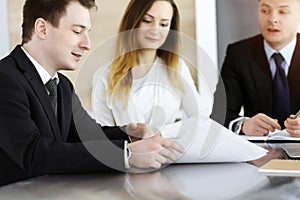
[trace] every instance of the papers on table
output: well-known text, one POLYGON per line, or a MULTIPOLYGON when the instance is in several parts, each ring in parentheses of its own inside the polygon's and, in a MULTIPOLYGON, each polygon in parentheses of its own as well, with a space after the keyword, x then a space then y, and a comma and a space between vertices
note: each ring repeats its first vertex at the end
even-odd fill
POLYGON ((206 118, 195 119, 187 121, 182 124, 180 138, 179 136, 178 142, 186 148, 186 152, 175 162, 177 163, 198 163, 231 162, 242 162, 246 161, 255 160, 267 154, 267 150, 256 145, 248 141, 237 135, 211 119, 206 117, 206 118))
POLYGON ((275 141, 282 141, 289 142, 287 141, 296 142, 300 142, 300 138, 292 137, 287 133, 286 129, 279 131, 275 131, 270 133, 266 136, 246 136, 244 135, 240 136, 250 141, 266 141, 270 142, 275 141))
POLYGON ((300 176, 300 160, 286 160, 275 159, 271 160, 264 165, 259 168, 258 171, 261 173, 272 176, 300 176))

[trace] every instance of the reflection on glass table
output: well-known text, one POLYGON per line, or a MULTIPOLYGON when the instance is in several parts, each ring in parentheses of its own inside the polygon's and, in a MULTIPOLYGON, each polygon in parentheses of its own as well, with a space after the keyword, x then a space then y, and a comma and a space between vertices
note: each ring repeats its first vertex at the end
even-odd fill
POLYGON ((91 200, 97 199, 130 200, 145 200, 176 199, 200 199, 219 200, 272 199, 300 199, 300 179, 293 177, 270 177, 260 174, 257 167, 274 158, 279 158, 286 159, 287 157, 283 150, 282 144, 270 145, 267 144, 263 147, 269 150, 268 155, 258 160, 247 163, 189 164, 174 164, 155 172, 140 174, 110 173, 106 174, 64 175, 53 175, 43 176, 9 185, 0 188, 0 199, 29 200, 51 199, 60 200, 78 199, 91 200))

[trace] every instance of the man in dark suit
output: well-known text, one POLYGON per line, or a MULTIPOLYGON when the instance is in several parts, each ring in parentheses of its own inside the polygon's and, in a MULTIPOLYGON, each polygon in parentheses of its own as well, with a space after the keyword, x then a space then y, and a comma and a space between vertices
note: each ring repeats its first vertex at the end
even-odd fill
MULTIPOLYGON (((292 114, 296 113, 300 108, 300 39, 297 28, 300 23, 300 0, 259 0, 259 23, 261 34, 235 43, 228 46, 225 59, 221 71, 221 77, 223 81, 226 93, 226 115, 224 125, 238 134, 263 136, 276 129, 281 129, 285 126, 288 133, 295 137, 300 137, 300 118, 295 118, 292 114), (280 54, 280 60, 278 65, 274 53, 280 54), (244 110, 244 116, 239 115, 242 106, 244 110)), ((216 114, 220 108, 220 98, 215 95, 214 109, 212 118, 218 118, 216 114)), ((222 88, 220 80, 216 94, 221 93, 222 88)), ((215 120, 220 122, 220 118, 215 120)))
MULTIPOLYGON (((66 77, 57 71, 62 70, 74 70, 85 50, 91 49, 88 34, 91 26, 89 9, 96 7, 94 0, 26 0, 23 10, 22 39, 22 44, 15 47, 11 54, 0 61, 0 185, 45 174, 62 173, 77 173, 103 171, 110 169, 127 170, 130 166, 141 168, 158 168, 169 159, 173 160, 177 159, 173 151, 183 152, 183 147, 172 140, 165 139, 158 135, 127 144, 129 136, 117 127, 102 127, 93 121, 82 107, 71 83, 66 77), (48 81, 55 84, 48 88, 48 81)), ((145 124, 131 124, 126 127, 127 133, 136 135, 151 134, 151 129, 145 124)))

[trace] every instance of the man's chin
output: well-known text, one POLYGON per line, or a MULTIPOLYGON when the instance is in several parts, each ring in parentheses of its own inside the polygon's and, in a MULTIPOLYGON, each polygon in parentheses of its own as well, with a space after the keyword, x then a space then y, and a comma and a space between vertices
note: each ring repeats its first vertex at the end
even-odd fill
POLYGON ((271 35, 270 37, 270 35, 265 37, 264 37, 267 42, 270 46, 276 45, 276 46, 282 43, 282 40, 280 36, 271 35))

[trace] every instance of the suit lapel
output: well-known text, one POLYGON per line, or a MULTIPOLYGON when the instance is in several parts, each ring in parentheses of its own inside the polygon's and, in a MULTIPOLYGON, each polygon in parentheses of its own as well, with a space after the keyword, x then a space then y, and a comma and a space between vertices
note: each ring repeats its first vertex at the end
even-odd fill
POLYGON ((50 101, 47 93, 40 77, 34 66, 29 59, 25 54, 19 45, 13 51, 11 54, 14 58, 18 64, 18 65, 23 72, 25 76, 39 100, 46 114, 47 115, 52 128, 53 134, 58 141, 61 137, 60 136, 57 120, 52 109, 50 101))
POLYGON ((300 36, 298 33, 297 35, 297 41, 296 45, 295 50, 292 57, 291 64, 289 69, 288 78, 290 92, 291 104, 291 112, 295 113, 296 112, 299 110, 300 106, 300 81, 299 83, 300 77, 300 36))
POLYGON ((256 95, 261 103, 261 112, 263 112, 270 116, 272 113, 272 104, 269 102, 272 102, 272 77, 269 65, 264 49, 263 40, 261 36, 261 34, 257 39, 255 43, 256 43, 253 47, 251 55, 252 57, 250 60, 251 75, 253 78, 257 93, 256 95))

